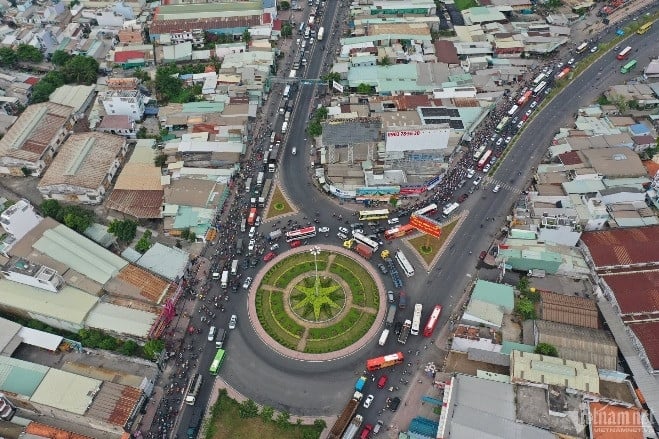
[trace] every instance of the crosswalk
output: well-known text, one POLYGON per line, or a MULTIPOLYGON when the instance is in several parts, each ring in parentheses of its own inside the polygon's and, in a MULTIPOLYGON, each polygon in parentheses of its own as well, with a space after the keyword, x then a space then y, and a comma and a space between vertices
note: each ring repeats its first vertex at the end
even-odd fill
POLYGON ((504 190, 515 193, 521 193, 521 190, 513 184, 508 181, 505 182, 498 179, 488 176, 483 179, 482 186, 483 190, 492 190, 496 185, 500 185, 500 191, 504 190))

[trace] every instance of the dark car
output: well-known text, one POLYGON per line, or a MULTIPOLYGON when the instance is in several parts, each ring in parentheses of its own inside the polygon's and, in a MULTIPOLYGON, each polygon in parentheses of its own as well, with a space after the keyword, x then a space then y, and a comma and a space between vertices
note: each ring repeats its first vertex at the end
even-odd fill
POLYGON ((381 263, 378 263, 377 266, 379 270, 380 270, 382 274, 387 274, 388 272, 387 268, 381 263))
POLYGON ((387 382, 388 378, 389 377, 385 374, 383 374, 379 379, 377 383, 377 387, 380 389, 384 388, 387 382))
POLYGON ((293 248, 299 247, 302 244, 300 240, 293 240, 295 241, 290 242, 290 247, 293 248))
POLYGON ((250 259, 246 258, 242 260, 242 266, 243 270, 245 270, 249 268, 249 260, 250 259))
POLYGON ((463 193, 465 194, 460 195, 457 200, 458 203, 462 203, 463 202, 467 199, 469 195, 468 193, 463 193))
POLYGON ((396 412, 398 407, 399 407, 401 401, 399 397, 393 397, 389 402, 389 406, 388 404, 389 409, 393 412, 396 412))
POLYGON ((253 267, 257 266, 259 262, 258 258, 253 258, 251 261, 251 267, 253 267))
POLYGON ((405 309, 406 307, 406 300, 407 302, 406 294, 404 291, 400 291, 399 294, 399 308, 401 309, 405 309))
POLYGON ((396 321, 394 325, 394 331, 396 335, 399 335, 402 329, 402 324, 400 321, 396 321))
POLYGON ((484 260, 487 254, 487 252, 485 251, 481 251, 479 257, 480 260, 484 260))

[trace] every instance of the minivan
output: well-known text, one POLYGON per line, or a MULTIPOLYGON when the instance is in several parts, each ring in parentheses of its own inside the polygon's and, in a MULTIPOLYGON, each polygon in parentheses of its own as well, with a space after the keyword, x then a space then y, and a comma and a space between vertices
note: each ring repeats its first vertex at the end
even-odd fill
POLYGON ((214 326, 212 326, 209 328, 208 341, 212 342, 215 338, 216 332, 216 327, 214 326))
POLYGON ((297 151, 297 148, 295 147, 293 147, 291 151, 292 156, 293 155, 296 155, 297 151))
POLYGON ((253 226, 252 226, 249 231, 249 235, 248 233, 249 238, 253 238, 254 237, 256 232, 256 228, 253 226))

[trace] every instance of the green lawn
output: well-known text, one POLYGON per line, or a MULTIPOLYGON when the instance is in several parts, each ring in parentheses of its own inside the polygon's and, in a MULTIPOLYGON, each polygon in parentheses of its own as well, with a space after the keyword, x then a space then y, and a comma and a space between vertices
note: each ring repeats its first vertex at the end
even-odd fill
POLYGON ((415 238, 409 240, 409 243, 413 246, 416 251, 426 263, 429 266, 437 255, 457 224, 457 219, 445 225, 442 225, 442 232, 439 239, 423 234, 415 238), (425 248, 427 244, 430 248, 425 248))
POLYGON ((455 0, 455 5, 457 9, 461 11, 469 8, 478 6, 478 4, 476 0, 455 0))
POLYGON ((278 186, 275 186, 269 208, 266 214, 264 219, 270 219, 278 216, 285 215, 294 211, 293 207, 288 202, 284 196, 281 190, 278 186))

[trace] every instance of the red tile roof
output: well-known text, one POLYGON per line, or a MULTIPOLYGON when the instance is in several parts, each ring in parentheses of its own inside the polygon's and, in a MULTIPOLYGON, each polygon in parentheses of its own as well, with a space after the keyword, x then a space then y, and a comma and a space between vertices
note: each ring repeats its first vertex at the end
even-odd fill
POLYGON ((138 219, 146 219, 161 218, 164 191, 160 190, 136 190, 114 189, 106 201, 106 207, 126 214, 138 219))
POLYGON ((632 324, 627 326, 632 330, 643 346, 646 355, 654 370, 659 370, 659 322, 649 322, 647 323, 632 324))
POLYGON ((602 278, 613 292, 620 308, 621 314, 644 313, 659 312, 659 270, 628 273, 620 273, 616 274, 602 275, 602 278))
POLYGON ((23 82, 32 85, 34 85, 38 83, 39 82, 39 78, 33 77, 29 77, 23 82))
POLYGON ((282 20, 278 20, 274 20, 273 23, 272 30, 275 31, 280 31, 283 23, 282 20))
POLYGON ((558 157, 562 164, 567 166, 574 165, 582 164, 583 162, 580 156, 577 151, 571 151, 569 152, 563 153, 558 155, 558 157))
POLYGON ((145 58, 144 52, 140 51, 136 51, 123 51, 114 53, 114 61, 118 63, 122 63, 126 62, 130 60, 141 59, 145 58))
POLYGON ((270 13, 266 13, 262 14, 262 23, 264 24, 268 24, 272 22, 272 17, 270 13))
POLYGON ((162 34, 186 31, 190 31, 194 29, 200 29, 205 31, 248 27, 260 25, 261 16, 233 17, 223 17, 196 19, 158 20, 156 15, 156 20, 149 27, 149 34, 152 36, 162 34))
POLYGON ((439 62, 449 64, 459 64, 460 62, 456 47, 451 41, 444 40, 438 39, 434 44, 435 48, 435 52, 439 62))
POLYGON ((645 437, 642 419, 641 410, 635 407, 627 407, 598 402, 591 402, 590 407, 591 433, 591 439, 642 439, 645 437))
POLYGON ((93 438, 79 434, 63 430, 44 424, 36 422, 32 422, 25 428, 25 433, 31 434, 45 438, 56 439, 93 439, 93 438))
POLYGON ((659 226, 642 227, 619 229, 602 231, 586 232, 582 234, 581 240, 590 253, 597 271, 617 268, 622 269, 633 268, 629 265, 655 265, 659 264, 659 226))

